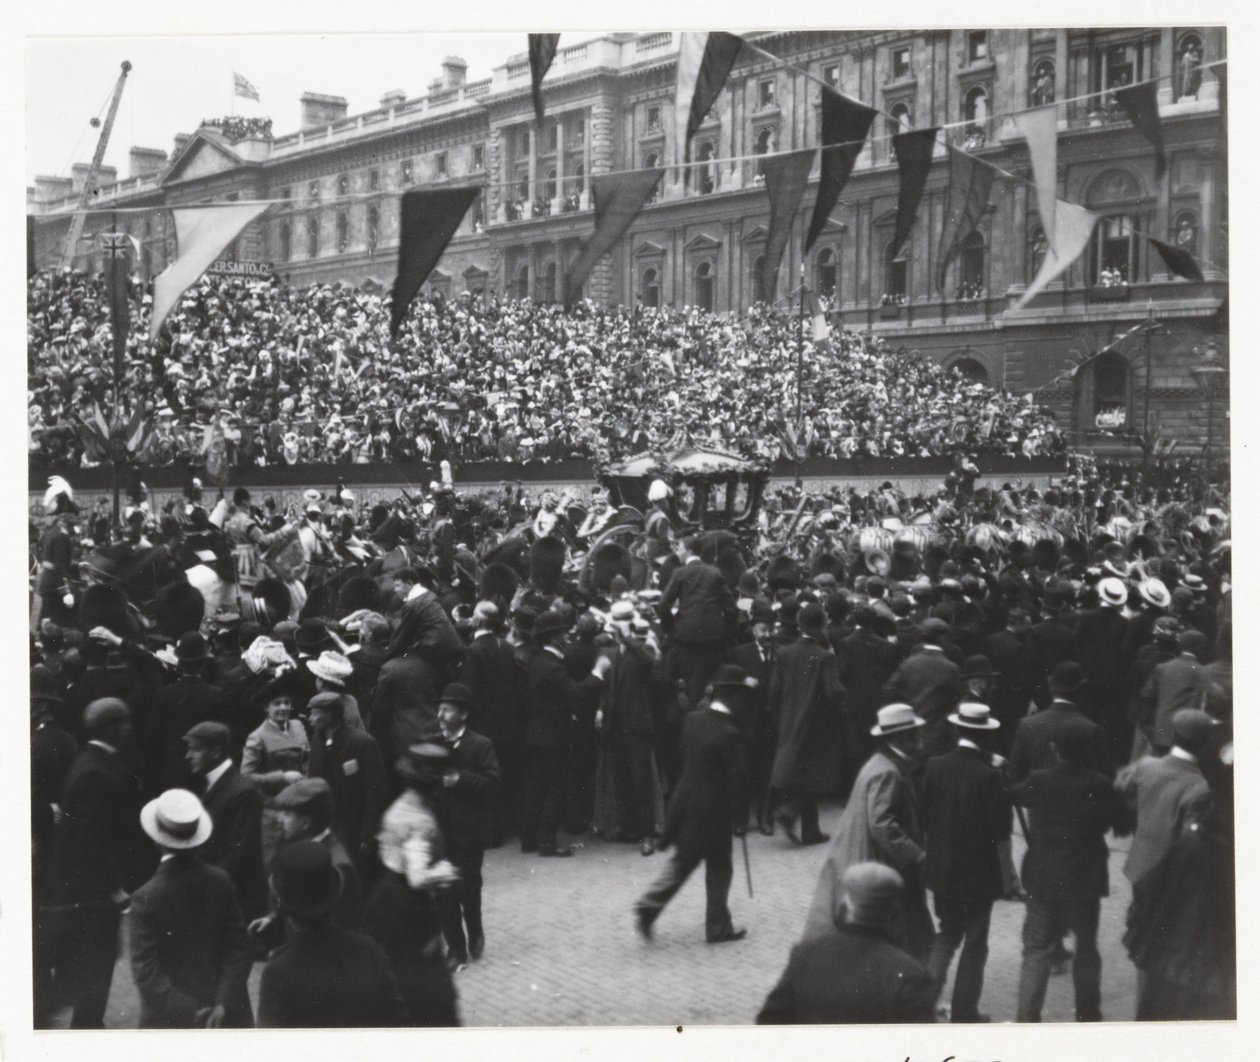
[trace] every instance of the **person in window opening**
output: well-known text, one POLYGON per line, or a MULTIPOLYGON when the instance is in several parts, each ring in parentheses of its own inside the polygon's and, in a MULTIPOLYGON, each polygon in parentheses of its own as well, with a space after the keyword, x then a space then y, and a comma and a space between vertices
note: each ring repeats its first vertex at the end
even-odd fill
POLYGON ((1048 69, 1043 68, 1037 73, 1032 95, 1033 106, 1042 106, 1054 102, 1055 92, 1053 77, 1048 69))
POLYGON ((1186 43, 1180 62, 1178 85, 1179 87, 1178 98, 1197 98, 1197 93, 1202 79, 1201 68, 1202 57, 1199 47, 1198 42, 1192 39, 1186 43))

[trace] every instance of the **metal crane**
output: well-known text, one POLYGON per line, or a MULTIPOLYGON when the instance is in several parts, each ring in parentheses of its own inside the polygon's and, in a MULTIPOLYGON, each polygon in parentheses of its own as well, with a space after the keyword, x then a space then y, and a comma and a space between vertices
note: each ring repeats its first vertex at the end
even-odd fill
POLYGON ((109 108, 81 194, 79 203, 71 220, 61 254, 61 268, 68 268, 72 265, 85 222, 85 213, 95 191, 97 177, 103 161, 127 76, 133 66, 128 60, 121 63, 121 73, 115 86, 109 108))

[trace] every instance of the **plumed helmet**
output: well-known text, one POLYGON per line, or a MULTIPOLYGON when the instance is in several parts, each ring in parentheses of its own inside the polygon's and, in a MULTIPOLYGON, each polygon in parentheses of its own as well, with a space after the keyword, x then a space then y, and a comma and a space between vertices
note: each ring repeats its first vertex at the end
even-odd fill
POLYGON ((736 546, 724 545, 718 550, 715 560, 715 565, 721 573, 728 584, 733 588, 737 586, 740 578, 746 568, 742 553, 736 546))
POLYGON ((252 590, 253 618, 262 628, 270 628, 290 614, 291 596, 287 587, 277 579, 266 577, 257 582, 252 590))
POLYGON ((66 513, 74 513, 78 511, 78 507, 73 500, 73 490, 70 484, 61 476, 51 476, 48 481, 48 486, 43 499, 44 510, 47 515, 58 515, 66 513))
POLYGON ((562 577, 566 551, 564 542, 552 536, 543 536, 535 541, 530 547, 529 562, 529 578, 534 587, 546 594, 554 594, 562 577))
POLYGON ((514 596, 519 582, 517 574, 509 565, 499 562, 486 565, 480 573, 479 588, 479 598, 486 600, 493 598, 501 598, 510 602, 514 596))
POLYGON ((361 609, 376 610, 380 604, 381 592, 378 583, 368 575, 356 574, 346 579, 340 589, 337 601, 338 615, 343 616, 361 609))
POLYGON ((794 590, 800 583, 800 568, 795 558, 787 555, 780 555, 775 557, 770 561, 766 571, 766 583, 771 592, 783 589, 794 590))
POLYGON ((205 612, 205 601, 200 592, 186 581, 173 581, 159 589, 155 598, 155 616, 157 632, 166 637, 174 639, 186 632, 200 628, 205 612))
POLYGON ((629 553, 620 543, 613 541, 604 541, 590 553, 587 570, 591 588, 597 591, 610 591, 612 580, 619 575, 629 578, 631 568, 631 559, 629 553))
MULTIPOLYGON (((106 627, 119 636, 125 637, 137 634, 136 624, 129 610, 127 597, 120 588, 104 584, 96 584, 86 588, 80 598, 79 629, 86 631, 98 626, 106 627)), ((197 621, 192 626, 199 627, 204 606, 201 597, 197 593, 198 607, 197 621)), ((169 636, 174 638, 189 628, 184 625, 169 636)))
POLYGON ((656 479, 651 484, 648 491, 648 498, 650 502, 664 501, 672 495, 673 491, 662 479, 656 479))

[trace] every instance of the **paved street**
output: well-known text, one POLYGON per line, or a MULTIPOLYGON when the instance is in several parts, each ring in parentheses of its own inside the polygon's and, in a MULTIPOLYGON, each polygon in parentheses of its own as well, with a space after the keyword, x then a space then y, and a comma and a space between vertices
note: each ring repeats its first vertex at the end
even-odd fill
MULTIPOLYGON (((468 1026, 676 1025, 751 1023, 784 964, 790 946, 797 936, 828 846, 798 849, 781 836, 768 839, 754 832, 749 838, 755 897, 749 898, 737 841, 732 906, 736 924, 749 927, 749 936, 742 942, 711 947, 703 941, 703 872, 697 873, 658 921, 654 943, 646 944, 634 932, 632 903, 662 866, 664 855, 644 858, 635 846, 590 842, 571 860, 547 860, 507 847, 487 853, 485 876, 486 956, 457 976, 463 1022, 468 1026)), ((1104 901, 1100 934, 1103 963, 1103 1012, 1107 1019, 1125 1020, 1134 1014, 1135 974, 1120 944, 1130 887, 1120 872, 1123 850, 1113 843, 1111 874, 1113 896, 1104 901)), ((1001 901, 995 905, 982 1009, 997 1021, 1014 1020, 1024 906, 1001 901)), ((109 1027, 135 1027, 137 998, 125 960, 118 967, 107 1020, 109 1027)), ((1072 1020, 1071 976, 1053 977, 1043 1018, 1048 1021, 1072 1020)), ((835 806, 823 808, 824 830, 835 824, 841 810, 835 806)), ((1015 856, 1018 865, 1023 846, 1017 835, 1015 856)), ((255 967, 252 986, 256 992, 259 967, 255 967)))

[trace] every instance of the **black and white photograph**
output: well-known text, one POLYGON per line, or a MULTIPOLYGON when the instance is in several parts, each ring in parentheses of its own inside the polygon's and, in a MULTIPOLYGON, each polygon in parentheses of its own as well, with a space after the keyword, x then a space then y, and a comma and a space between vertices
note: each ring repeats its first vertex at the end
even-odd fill
POLYGON ((282 31, 145 32, 40 24, 20 40, 24 113, 27 582, 24 621, 29 648, 29 779, 7 801, 28 909, 7 904, 14 999, 6 1018, 38 1049, 73 1050, 78 1030, 178 1030, 196 1055, 263 1048, 245 1030, 656 1029, 684 1052, 700 1027, 747 1027, 732 1042, 755 1057, 789 1042, 836 1054, 837 1031, 773 1042, 752 1026, 866 1026, 865 1058, 1014 1057, 1037 1050, 1026 1023, 1127 1025, 1084 1057, 1126 1050, 1239 1021, 1234 802, 1229 126, 1232 23, 1187 5, 1069 25, 1053 11, 937 10, 918 29, 863 11, 864 25, 773 28, 709 7, 661 18, 674 29, 599 30, 635 13, 597 8, 572 24, 420 26, 292 24, 282 31))

